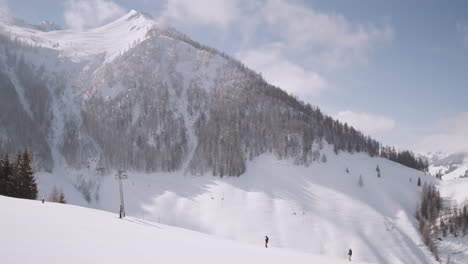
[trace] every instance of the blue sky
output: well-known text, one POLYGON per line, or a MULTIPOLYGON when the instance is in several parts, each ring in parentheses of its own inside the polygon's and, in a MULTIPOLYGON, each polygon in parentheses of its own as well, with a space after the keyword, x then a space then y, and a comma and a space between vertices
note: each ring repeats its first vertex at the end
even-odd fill
POLYGON ((65 28, 90 28, 104 24, 122 15, 130 9, 147 12, 162 23, 169 23, 199 42, 212 46, 233 55, 255 70, 262 73, 266 80, 321 108, 324 112, 351 124, 385 143, 421 151, 468 151, 468 1, 460 0, 443 1, 429 0, 422 1, 344 0, 305 1, 297 0, 167 0, 161 1, 139 0, 40 0, 0 0, 0 5, 14 15, 33 23, 48 19, 60 24, 65 28))

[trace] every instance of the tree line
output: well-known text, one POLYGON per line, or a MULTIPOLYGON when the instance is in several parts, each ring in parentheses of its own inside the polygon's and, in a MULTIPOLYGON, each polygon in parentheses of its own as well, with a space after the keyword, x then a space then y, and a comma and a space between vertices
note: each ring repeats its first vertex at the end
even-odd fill
POLYGON ((31 167, 31 156, 27 150, 17 154, 16 159, 10 160, 8 155, 0 155, 0 195, 3 195, 18 198, 33 199, 37 199, 37 186, 32 168, 31 167))
POLYGON ((444 209, 443 215, 440 220, 439 227, 439 231, 444 238, 451 234, 455 237, 464 236, 468 235, 468 206, 465 202, 465 204, 461 206, 455 205, 452 207, 448 207, 444 209))
POLYGON ((439 255, 436 242, 441 241, 445 238, 450 236, 457 237, 468 235, 468 201, 461 205, 448 205, 444 206, 439 192, 434 185, 424 183, 422 188, 421 197, 421 202, 416 212, 416 217, 419 222, 419 230, 422 236, 423 241, 425 244, 433 254, 438 261, 439 259, 439 255))
POLYGON ((429 166, 428 161, 419 157, 418 159, 412 152, 407 150, 401 151, 397 150, 393 147, 386 146, 381 148, 380 152, 380 156, 392 161, 396 162, 408 167, 413 168, 417 170, 423 171, 427 171, 429 166))
POLYGON ((422 188, 421 197, 421 202, 416 212, 416 217, 419 222, 419 230, 422 236, 424 244, 426 245, 433 254, 438 261, 439 257, 436 243, 434 237, 436 235, 437 231, 436 232, 437 226, 436 221, 439 217, 442 206, 442 201, 439 192, 434 185, 430 184, 424 183, 422 188))

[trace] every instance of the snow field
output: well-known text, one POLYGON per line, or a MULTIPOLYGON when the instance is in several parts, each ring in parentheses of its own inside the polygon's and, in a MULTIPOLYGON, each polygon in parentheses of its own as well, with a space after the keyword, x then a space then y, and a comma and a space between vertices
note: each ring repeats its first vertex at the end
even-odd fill
MULTIPOLYGON (((378 263, 434 263, 433 259, 421 241, 414 215, 421 189, 415 185, 419 176, 424 183, 434 179, 420 172, 380 158, 372 158, 365 154, 355 154, 341 153, 336 156, 328 145, 323 151, 328 157, 327 163, 317 162, 308 167, 294 165, 291 160, 277 160, 274 156, 264 155, 248 163, 247 174, 237 177, 220 178, 211 176, 194 176, 181 173, 165 173, 147 174, 128 172, 129 179, 124 182, 125 204, 128 215, 151 221, 202 232, 220 238, 233 240, 257 246, 262 245, 264 236, 269 235, 271 246, 292 249, 303 252, 340 258, 345 257, 350 247, 355 253, 354 260, 378 263), (359 174, 363 176, 364 186, 358 187, 359 174), (375 169, 379 165, 382 177, 378 179, 375 169), (346 167, 350 170, 349 174, 345 172, 346 167)), ((46 193, 56 184, 63 188, 67 199, 70 203, 102 209, 116 213, 119 205, 117 183, 113 175, 87 178, 96 185, 92 198, 98 194, 99 199, 93 199, 89 205, 76 188, 76 171, 63 174, 40 174, 39 181, 40 190, 46 193)), ((78 173, 86 176, 86 170, 78 173)))
POLYGON ((336 258, 302 253, 284 249, 272 248, 265 249, 262 244, 254 246, 217 238, 191 231, 130 217, 119 219, 116 214, 69 205, 58 204, 54 203, 16 199, 0 196, 0 206, 2 210, 2 216, 0 220, 0 254, 2 258, 2 263, 8 264, 65 263, 73 264, 94 263, 137 263, 141 264, 150 263, 199 263, 210 264, 221 263, 302 263, 347 263, 346 258, 336 258))

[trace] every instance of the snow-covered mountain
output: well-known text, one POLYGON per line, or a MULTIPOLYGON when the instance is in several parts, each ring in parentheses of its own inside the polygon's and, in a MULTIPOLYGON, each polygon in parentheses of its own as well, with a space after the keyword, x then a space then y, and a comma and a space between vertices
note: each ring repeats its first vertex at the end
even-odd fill
POLYGON ((436 152, 434 153, 429 153, 425 154, 429 163, 429 172, 433 175, 441 175, 443 180, 448 180, 457 178, 462 177, 468 177, 468 153, 464 152, 461 152, 449 154, 442 152, 436 152))
POLYGON ((118 205, 117 186, 113 175, 116 169, 126 169, 130 178, 123 183, 128 215, 251 244, 261 243, 265 234, 270 236, 272 245, 345 260, 347 248, 354 248, 355 260, 376 263, 436 263, 422 243, 414 216, 420 194, 417 179, 431 184, 435 179, 415 170, 376 156, 379 146, 378 142, 322 114, 319 109, 303 103, 276 87, 269 85, 257 74, 227 55, 196 42, 172 28, 160 25, 147 15, 132 11, 115 21, 98 28, 86 30, 48 30, 54 27, 40 29, 21 20, 9 17, 0 19, 0 150, 13 154, 20 149, 29 148, 34 152, 40 193, 47 197, 54 186, 62 188, 69 203, 116 212, 118 205), (210 177, 211 173, 220 176, 233 175, 242 177, 210 177))
POLYGON ((320 157, 319 149, 311 149, 312 143, 323 140, 334 145, 335 151, 364 152, 374 155, 378 154, 379 143, 357 131, 322 114, 319 109, 303 103, 276 87, 269 85, 260 76, 229 56, 194 41, 172 28, 157 24, 150 16, 134 11, 97 29, 41 31, 17 19, 10 19, 0 27, 0 41, 4 47, 0 52, 0 85, 2 94, 0 111, 9 113, 0 121, 0 147, 13 155, 20 149, 31 148, 39 167, 49 171, 58 167, 84 168, 93 160, 97 160, 102 168, 108 170, 124 168, 150 172, 184 170, 196 174, 210 172, 215 175, 239 175, 245 172, 246 161, 269 151, 281 158, 293 156, 298 164, 309 164, 320 157))
POLYGON ((116 168, 127 162, 124 167, 142 170, 172 170, 181 168, 183 162, 188 163, 190 152, 194 151, 196 140, 194 124, 204 122, 198 116, 206 109, 208 93, 215 88, 228 89, 230 79, 242 74, 224 58, 213 52, 188 44, 183 35, 172 29, 160 26, 148 16, 133 10, 121 18, 100 28, 88 30, 67 30, 43 31, 21 20, 2 14, 0 30, 0 37, 3 48, 0 52, 0 73, 2 112, 10 112, 0 122, 0 146, 10 154, 27 147, 34 152, 39 167, 51 171, 55 166, 80 168, 87 165, 89 160, 98 159, 104 168, 116 168), (221 79, 224 72, 226 78, 221 79))

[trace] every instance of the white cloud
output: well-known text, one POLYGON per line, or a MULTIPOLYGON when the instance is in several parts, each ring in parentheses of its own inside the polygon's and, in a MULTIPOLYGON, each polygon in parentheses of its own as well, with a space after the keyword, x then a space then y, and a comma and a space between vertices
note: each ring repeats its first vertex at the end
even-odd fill
POLYGON ((183 25, 197 25, 210 26, 221 31, 220 38, 229 35, 239 37, 238 44, 242 46, 243 50, 237 52, 237 57, 257 72, 261 72, 267 81, 297 95, 316 95, 327 87, 328 83, 324 76, 332 71, 358 63, 366 62, 370 52, 377 42, 390 40, 393 36, 393 30, 388 24, 380 27, 370 24, 361 24, 350 21, 341 14, 319 11, 301 2, 292 0, 201 0, 197 1, 187 0, 167 0, 166 8, 162 13, 162 21, 170 23, 177 23, 183 25), (234 34, 239 32, 240 36, 234 34))
POLYGON ((327 87, 327 81, 315 72, 306 70, 302 67, 288 60, 282 53, 283 46, 281 44, 255 49, 244 52, 237 55, 246 65, 254 69, 262 74, 266 81, 287 91, 292 94, 300 96, 314 96, 327 87))
POLYGON ((163 12, 162 17, 169 22, 175 21, 191 25, 196 24, 209 25, 226 30, 234 28, 251 36, 253 31, 260 35, 266 35, 286 44, 295 49, 306 50, 310 56, 319 57, 321 67, 326 66, 332 69, 348 65, 356 60, 365 61, 368 51, 377 41, 393 39, 393 29, 388 25, 377 27, 371 24, 367 25, 354 23, 337 13, 327 13, 318 11, 297 1, 279 0, 226 0, 222 1, 214 0, 167 0, 166 8, 163 12))
POLYGON ((184 21, 188 23, 207 24, 222 28, 226 28, 234 21, 238 19, 241 14, 240 4, 240 0, 229 0, 225 1, 213 0, 199 0, 195 1, 191 0, 167 0, 166 8, 162 15, 163 19, 170 19, 184 21))
POLYGON ((442 131, 431 135, 423 137, 416 145, 415 149, 422 152, 430 152, 443 151, 449 153, 459 152, 461 151, 468 152, 468 112, 463 112, 452 118, 449 118, 445 120, 441 120, 434 128, 434 130, 440 129, 442 131))
POLYGON ((387 117, 372 114, 368 113, 362 113, 350 111, 342 111, 337 113, 334 117, 342 122, 345 122, 364 133, 370 135, 375 136, 376 134, 380 134, 391 131, 395 126, 395 121, 387 117))
POLYGON ((355 61, 365 61, 367 55, 367 51, 372 47, 375 42, 382 40, 390 40, 393 36, 393 31, 391 27, 386 24, 383 28, 379 28, 373 25, 366 25, 353 23, 338 13, 327 13, 318 11, 298 3, 282 0, 267 0, 265 5, 262 9, 263 15, 267 24, 271 26, 273 30, 277 30, 280 36, 291 46, 295 48, 305 49, 315 51, 312 55, 320 57, 320 65, 333 69, 348 65, 355 61))
POLYGON ((0 10, 4 11, 5 12, 9 12, 9 9, 8 0, 0 0, 0 10))
POLYGON ((71 28, 75 28, 80 29, 100 26, 101 25, 114 19, 126 13, 125 9, 121 7, 117 4, 110 0, 69 0, 65 2, 65 10, 64 15, 65 23, 71 28))

